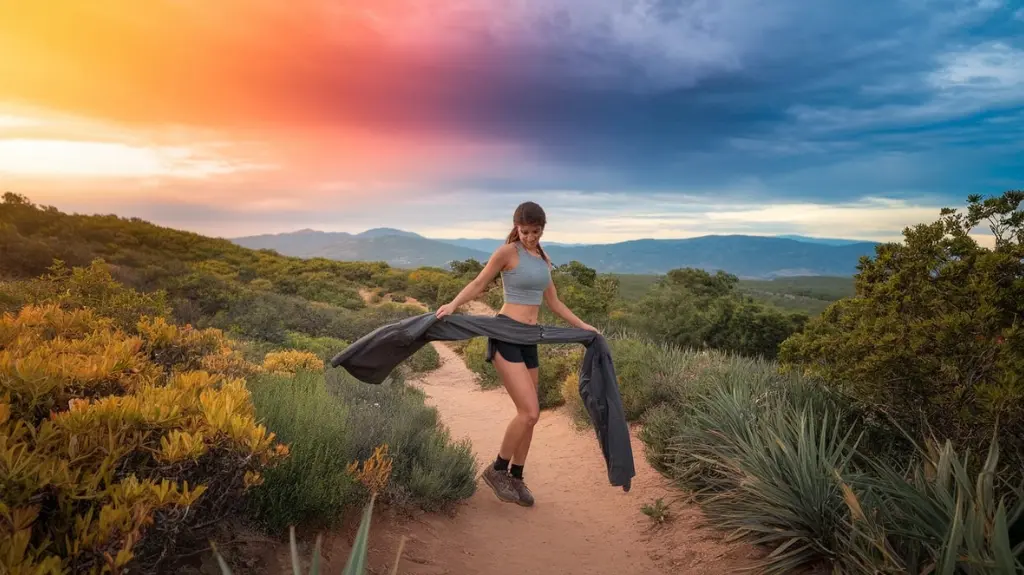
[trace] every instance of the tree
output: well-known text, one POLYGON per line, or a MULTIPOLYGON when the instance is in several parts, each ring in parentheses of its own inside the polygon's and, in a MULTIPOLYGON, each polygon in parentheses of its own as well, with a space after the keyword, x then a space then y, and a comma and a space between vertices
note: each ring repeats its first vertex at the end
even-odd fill
POLYGON ((670 270, 660 282, 671 286, 684 288, 696 295, 702 297, 720 297, 730 294, 738 284, 738 276, 719 270, 713 275, 702 269, 688 268, 670 270))
MULTIPOLYGON (((613 305, 618 297, 618 277, 603 275, 598 275, 596 271, 576 261, 553 268, 552 279, 557 289, 559 298, 580 318, 592 324, 600 324, 608 320, 613 305)), ((542 321, 549 323, 559 323, 558 319, 545 307, 542 313, 542 321)))
POLYGON ((946 207, 937 221, 904 229, 904 242, 877 246, 875 258, 862 257, 855 278, 856 296, 838 301, 782 345, 781 358, 787 368, 817 375, 852 394, 867 407, 884 412, 900 425, 918 432, 928 431, 971 447, 985 446, 998 420, 1004 445, 1019 452, 1024 442, 1024 214, 1020 209, 1024 191, 1009 191, 998 197, 969 196, 966 214, 946 207), (996 240, 993 248, 982 247, 970 234, 985 221, 996 240))
POLYGON ((456 276, 476 276, 483 270, 484 266, 483 264, 474 258, 470 258, 464 261, 454 260, 448 263, 449 267, 456 276))
POLYGON ((775 357, 780 344, 803 326, 808 316, 801 314, 789 314, 758 302, 735 291, 738 281, 737 276, 721 271, 712 274, 704 270, 692 268, 670 270, 634 307, 630 322, 650 336, 686 348, 712 348, 748 356, 775 357))
POLYGON ((573 260, 568 263, 556 267, 556 272, 570 276, 580 285, 588 287, 593 287, 597 278, 596 270, 590 268, 578 261, 573 260))

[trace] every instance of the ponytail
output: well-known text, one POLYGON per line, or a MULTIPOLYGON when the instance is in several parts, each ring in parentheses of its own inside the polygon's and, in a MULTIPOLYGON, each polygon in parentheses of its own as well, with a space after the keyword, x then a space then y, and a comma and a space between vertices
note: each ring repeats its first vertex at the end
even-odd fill
POLYGON ((538 241, 537 247, 542 257, 545 261, 546 262, 550 264, 551 263, 546 253, 540 243, 538 241))

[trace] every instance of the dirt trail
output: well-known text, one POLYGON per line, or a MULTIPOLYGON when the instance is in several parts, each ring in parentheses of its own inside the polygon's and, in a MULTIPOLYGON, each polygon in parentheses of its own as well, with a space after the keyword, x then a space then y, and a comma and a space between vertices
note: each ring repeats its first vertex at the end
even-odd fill
MULTIPOLYGON (((567 575, 626 574, 728 574, 749 566, 758 553, 748 546, 724 544, 722 534, 701 528, 701 512, 677 502, 671 505, 672 520, 656 529, 639 508, 661 498, 670 503, 678 493, 666 488, 664 479, 645 462, 642 443, 633 435, 633 447, 637 473, 629 494, 609 484, 597 441, 591 430, 575 431, 568 415, 561 410, 542 411, 526 466, 526 478, 537 500, 532 509, 500 502, 481 480, 476 493, 451 516, 424 513, 412 519, 383 512, 375 515, 370 556, 371 573, 389 573, 401 537, 407 537, 398 573, 413 575, 527 574, 534 573, 567 575)), ((435 343, 443 365, 412 383, 425 391, 456 439, 469 437, 480 465, 491 464, 508 421, 516 411, 504 389, 480 390, 473 373, 447 344, 435 343)), ((336 533, 323 542, 329 572, 339 572, 350 549, 352 533, 336 533)), ((484 303, 473 302, 464 308, 470 313, 494 315, 484 303)))

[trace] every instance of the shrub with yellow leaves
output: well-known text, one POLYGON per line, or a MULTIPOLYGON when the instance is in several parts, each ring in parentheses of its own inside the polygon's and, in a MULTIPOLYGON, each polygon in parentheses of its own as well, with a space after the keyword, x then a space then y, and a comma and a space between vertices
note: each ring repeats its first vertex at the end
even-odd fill
POLYGON ((293 374, 302 371, 319 371, 324 369, 324 361, 314 353, 297 350, 267 352, 261 369, 269 373, 281 375, 293 374))
POLYGON ((87 309, 63 309, 59 304, 27 305, 17 315, 5 314, 0 320, 0 532, 11 534, 0 539, 0 556, 7 573, 113 573, 151 570, 171 552, 183 534, 198 535, 197 528, 231 511, 246 488, 260 482, 260 471, 287 456, 287 447, 275 443, 275 435, 257 422, 244 379, 203 369, 235 357, 218 331, 173 327, 161 319, 144 318, 138 324, 138 335, 129 335, 117 326, 121 323, 87 309))
POLYGON ((365 487, 374 496, 380 494, 388 485, 392 468, 392 460, 388 453, 388 444, 381 444, 375 448, 373 453, 363 464, 361 470, 358 461, 354 461, 349 464, 346 471, 365 487))
POLYGON ((203 370, 235 377, 244 377, 262 371, 261 367, 245 360, 240 351, 232 348, 231 343, 221 330, 213 328, 196 329, 189 325, 181 326, 170 323, 162 317, 144 318, 137 324, 137 329, 145 342, 145 351, 152 361, 166 369, 176 371, 203 370))

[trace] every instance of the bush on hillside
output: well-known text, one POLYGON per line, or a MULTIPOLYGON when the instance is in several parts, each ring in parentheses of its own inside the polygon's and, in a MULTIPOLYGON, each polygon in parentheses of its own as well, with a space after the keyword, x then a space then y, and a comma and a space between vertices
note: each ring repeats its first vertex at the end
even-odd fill
POLYGON ((107 318, 90 309, 66 310, 58 303, 26 306, 16 315, 6 313, 0 321, 0 433, 12 458, 4 472, 0 524, 11 537, 0 541, 0 553, 7 567, 24 573, 38 569, 98 574, 102 569, 149 568, 174 549, 193 528, 234 510, 246 488, 260 481, 262 470, 288 453, 263 426, 257 425, 244 380, 192 369, 205 363, 200 350, 209 349, 216 355, 229 348, 217 333, 185 334, 170 331, 161 319, 141 319, 133 336, 117 327, 129 313, 107 318))
POLYGON ((1009 192, 997 198, 970 197, 967 215, 946 208, 938 221, 905 229, 903 243, 879 245, 875 259, 862 258, 856 278, 856 296, 838 302, 783 345, 781 359, 789 369, 819 376, 853 396, 867 408, 881 412, 917 437, 935 433, 939 438, 953 440, 957 446, 983 449, 999 422, 999 437, 1013 466, 1024 460, 1024 325, 1024 212, 1020 208, 1024 192, 1009 192), (997 238, 994 249, 981 247, 969 234, 982 221, 989 221, 997 238))
POLYGON ((335 337, 325 336, 314 337, 300 332, 287 332, 283 346, 284 348, 309 352, 315 355, 325 362, 329 360, 348 345, 347 341, 335 337))
POLYGON ((737 293, 738 277, 721 271, 713 274, 698 269, 686 268, 671 271, 634 305, 624 322, 626 326, 639 331, 652 338, 684 348, 694 349, 709 348, 752 357, 775 358, 780 345, 786 338, 800 330, 807 319, 807 315, 786 313, 766 306, 737 293))
POLYGON ((266 354, 262 367, 268 373, 279 375, 292 375, 304 371, 323 371, 325 364, 324 360, 312 353, 298 350, 283 350, 266 354))
POLYGON ((399 375, 387 384, 369 385, 355 380, 346 373, 335 370, 327 372, 302 372, 292 378, 269 374, 258 376, 249 382, 259 416, 285 441, 291 442, 291 455, 287 461, 266 472, 263 484, 253 491, 250 501, 254 514, 272 530, 279 530, 290 524, 311 522, 329 526, 343 517, 343 512, 364 501, 368 493, 350 472, 350 462, 370 459, 378 447, 387 446, 391 463, 390 479, 380 498, 398 505, 412 505, 431 510, 443 508, 472 495, 475 489, 475 463, 469 442, 453 442, 434 409, 424 405, 422 393, 404 384, 399 375))
MULTIPOLYGON (((606 321, 619 295, 619 280, 616 276, 596 274, 596 270, 574 260, 555 267, 552 274, 552 279, 556 286, 559 298, 578 317, 591 324, 599 324, 606 321)), ((549 321, 556 321, 553 315, 548 315, 549 321)))
POLYGON ((424 267, 413 271, 409 273, 407 283, 407 293, 431 309, 435 309, 441 305, 450 301, 464 288, 467 280, 460 279, 441 269, 424 267))
POLYGON ((5 282, 0 290, 0 312, 16 312, 26 305, 54 304, 65 310, 72 310, 88 307, 100 315, 112 319, 116 327, 133 334, 141 317, 170 318, 170 310, 165 292, 143 293, 125 288, 112 277, 114 267, 101 260, 94 260, 86 267, 68 268, 63 261, 52 262, 44 275, 30 280, 5 282))
POLYGON ((287 296, 270 292, 255 292, 240 288, 228 297, 221 308, 209 307, 197 310, 198 315, 193 320, 199 325, 220 328, 238 337, 272 342, 279 345, 286 345, 295 333, 314 338, 330 338, 353 341, 384 324, 421 313, 422 310, 413 305, 390 303, 353 310, 317 302, 311 302, 298 296, 287 296))

